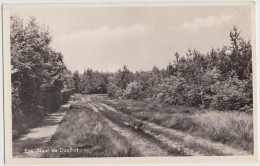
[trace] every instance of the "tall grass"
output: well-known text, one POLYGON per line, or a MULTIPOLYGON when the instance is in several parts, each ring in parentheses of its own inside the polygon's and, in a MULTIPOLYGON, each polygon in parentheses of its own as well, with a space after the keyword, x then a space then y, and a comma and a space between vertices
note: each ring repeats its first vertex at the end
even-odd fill
POLYGON ((41 157, 104 157, 117 157, 136 156, 140 155, 138 151, 132 148, 125 138, 121 136, 109 127, 98 114, 89 109, 85 107, 80 108, 78 104, 76 109, 71 109, 64 118, 50 142, 46 145, 45 150, 46 148, 53 149, 58 149, 58 152, 47 152, 41 157), (69 149, 71 148, 76 149, 78 148, 78 151, 74 152, 60 152, 59 150, 60 148, 69 149))
POLYGON ((248 151, 253 152, 253 117, 246 113, 241 112, 219 111, 208 111, 204 112, 197 112, 194 114, 178 114, 169 116, 167 119, 161 120, 161 125, 172 128, 178 130, 185 131, 199 136, 208 138, 214 141, 220 142, 226 144, 248 151))
POLYGON ((114 106, 119 110, 123 112, 133 116, 139 119, 146 120, 167 127, 194 135, 202 137, 209 139, 213 141, 219 142, 241 149, 248 151, 253 154, 253 115, 249 113, 233 111, 219 111, 202 109, 191 107, 182 106, 178 106, 163 104, 156 104, 152 102, 143 101, 124 101, 122 100, 116 104, 107 103, 114 106))
POLYGON ((246 113, 242 112, 230 112, 226 111, 224 112, 214 111, 210 111, 202 114, 196 114, 192 116, 192 119, 197 126, 197 127, 192 130, 195 131, 200 128, 199 132, 197 132, 198 135, 202 135, 206 133, 207 133, 206 136, 211 139, 215 141, 218 141, 223 143, 232 145, 237 147, 237 146, 243 149, 248 151, 253 152, 253 117, 246 113))

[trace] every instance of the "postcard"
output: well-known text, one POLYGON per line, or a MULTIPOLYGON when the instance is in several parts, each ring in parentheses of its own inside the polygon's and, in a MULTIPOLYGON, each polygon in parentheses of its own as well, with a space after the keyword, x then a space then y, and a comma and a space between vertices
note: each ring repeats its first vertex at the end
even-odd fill
POLYGON ((258 153, 256 91, 256 43, 255 2, 181 2, 159 3, 102 3, 68 4, 3 4, 3 42, 4 98, 5 146, 5 163, 10 164, 48 164, 139 163, 240 162, 257 162, 258 153))

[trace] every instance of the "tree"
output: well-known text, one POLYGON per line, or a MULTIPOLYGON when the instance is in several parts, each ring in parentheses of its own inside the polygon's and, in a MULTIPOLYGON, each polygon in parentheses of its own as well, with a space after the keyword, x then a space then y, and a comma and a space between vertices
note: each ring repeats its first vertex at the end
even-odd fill
POLYGON ((80 80, 79 72, 76 70, 73 74, 73 78, 75 90, 77 92, 79 92, 79 88, 80 80))
POLYGON ((233 26, 233 31, 230 31, 230 37, 231 43, 231 47, 230 47, 233 53, 238 53, 239 51, 239 44, 242 39, 240 36, 240 32, 238 32, 238 28, 235 26, 233 26))
POLYGON ((63 62, 62 54, 54 51, 50 46, 52 38, 48 28, 44 26, 40 26, 34 17, 31 17, 29 21, 25 26, 23 20, 16 16, 11 16, 10 20, 11 22, 10 28, 11 28, 10 40, 11 44, 12 85, 14 100, 13 99, 15 107, 12 111, 22 110, 23 113, 28 112, 37 111, 39 106, 43 106, 47 103, 51 106, 45 110, 49 110, 52 105, 51 104, 57 105, 59 103, 55 100, 51 100, 50 96, 55 96, 59 95, 59 93, 63 86, 63 77, 62 77, 65 66, 63 62))
POLYGON ((155 74, 159 74, 160 72, 159 68, 156 66, 154 66, 152 70, 153 73, 155 74))
POLYGON ((123 65, 123 69, 122 71, 120 70, 117 72, 116 77, 116 85, 122 89, 126 89, 127 85, 132 81, 133 77, 133 73, 129 71, 126 65, 124 67, 123 65))
POLYGON ((232 69, 238 77, 240 79, 245 79, 249 78, 252 72, 252 53, 250 41, 246 42, 245 40, 240 37, 240 32, 238 32, 238 29, 235 25, 232 32, 231 30, 230 35, 231 44, 230 51, 231 49, 230 60, 232 69))
POLYGON ((82 76, 79 84, 79 88, 81 93, 89 94, 96 93, 106 93, 107 91, 106 85, 107 83, 107 75, 103 73, 97 72, 99 71, 93 71, 92 69, 89 69, 85 70, 82 76))

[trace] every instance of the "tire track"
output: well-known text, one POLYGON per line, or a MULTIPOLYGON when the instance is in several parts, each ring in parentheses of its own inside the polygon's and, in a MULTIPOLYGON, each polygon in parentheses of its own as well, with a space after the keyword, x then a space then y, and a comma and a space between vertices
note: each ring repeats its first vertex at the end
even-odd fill
POLYGON ((92 102, 93 101, 85 100, 83 99, 91 109, 95 112, 99 113, 104 119, 110 127, 124 137, 131 143, 133 147, 140 151, 142 156, 168 156, 168 152, 167 151, 162 149, 158 146, 149 141, 150 140, 145 139, 142 137, 137 133, 135 133, 126 128, 123 128, 118 125, 117 125, 102 115, 99 110, 105 110, 101 107, 97 106, 98 105, 92 102))
MULTIPOLYGON (((192 149, 187 148, 182 145, 182 144, 172 140, 164 136, 157 133, 152 130, 142 128, 142 131, 146 134, 150 135, 156 139, 169 147, 173 149, 175 149, 179 151, 183 151, 186 155, 195 156, 203 156, 203 154, 197 151, 195 151, 192 149)), ((102 103, 96 103, 96 104, 99 108, 103 110, 107 109, 114 112, 118 114, 119 112, 115 109, 114 108, 102 103)), ((136 119, 135 119, 131 117, 131 120, 132 119, 139 122, 144 123, 146 126, 147 124, 140 120, 136 119)), ((130 118, 129 116, 125 115, 120 115, 123 116, 127 116, 127 118, 130 118)), ((123 123, 126 125, 129 123, 125 122, 123 123)))

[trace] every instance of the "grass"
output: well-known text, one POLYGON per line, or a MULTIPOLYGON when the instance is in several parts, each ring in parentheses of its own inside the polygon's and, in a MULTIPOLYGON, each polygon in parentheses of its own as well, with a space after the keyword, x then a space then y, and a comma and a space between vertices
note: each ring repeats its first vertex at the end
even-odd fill
POLYGON ((194 135, 202 137, 218 142, 232 146, 236 148, 242 149, 247 151, 253 154, 253 115, 249 113, 234 111, 219 111, 203 109, 191 107, 170 105, 168 104, 156 103, 152 101, 145 101, 123 100, 115 102, 111 102, 104 100, 103 102, 116 108, 116 109, 139 119, 148 121, 167 127, 194 135))
POLYGON ((204 133, 208 133, 206 136, 214 141, 222 142, 222 143, 231 145, 235 147, 240 147, 245 150, 250 152, 253 153, 253 117, 246 113, 240 112, 229 112, 227 111, 223 112, 215 111, 211 111, 200 115, 198 113, 192 116, 192 121, 196 124, 195 128, 190 131, 194 132, 200 128, 202 129, 197 132, 198 135, 202 135, 204 133))
MULTIPOLYGON (((190 148, 188 149, 198 150, 204 154, 206 154, 208 156, 225 156, 228 154, 223 153, 219 150, 214 148, 208 147, 210 146, 200 144, 195 142, 187 141, 186 141, 181 137, 171 134, 168 133, 157 129, 150 129, 152 130, 157 133, 165 136, 175 141, 176 142, 180 143, 185 147, 190 148)), ((149 129, 151 128, 147 128, 149 129)))
POLYGON ((47 158, 78 157, 118 157, 139 156, 139 152, 135 149, 133 149, 126 139, 118 134, 107 125, 102 118, 102 117, 90 109, 83 106, 81 108, 79 103, 76 105, 71 107, 72 109, 65 115, 63 120, 59 126, 56 132, 53 136, 50 142, 45 145, 44 149, 57 149, 57 152, 51 152, 44 153, 43 158, 47 158), (61 152, 59 148, 68 149, 70 152, 61 152))

